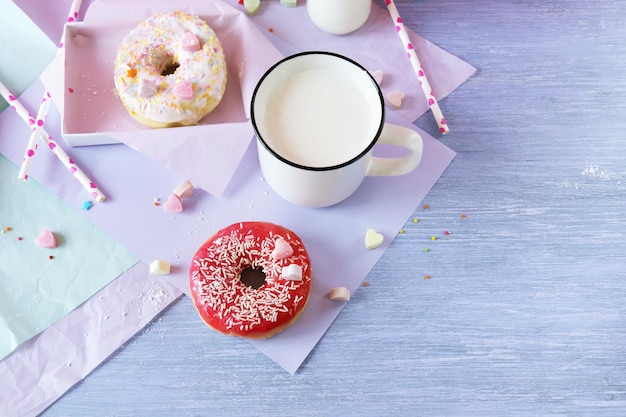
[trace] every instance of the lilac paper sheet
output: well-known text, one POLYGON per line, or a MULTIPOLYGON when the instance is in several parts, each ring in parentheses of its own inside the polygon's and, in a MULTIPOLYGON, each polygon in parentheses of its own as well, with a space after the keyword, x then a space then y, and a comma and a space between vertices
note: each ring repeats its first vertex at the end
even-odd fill
MULTIPOLYGON (((173 274, 169 277, 180 289, 186 289, 187 270, 190 258, 201 243, 212 233, 229 223, 244 220, 261 220, 277 222, 291 228, 302 236, 311 254, 316 274, 311 304, 299 321, 286 332, 270 341, 255 343, 257 347, 293 374, 343 307, 327 301, 325 294, 332 286, 343 285, 356 289, 405 221, 448 165, 455 153, 425 134, 425 146, 423 162, 418 170, 408 176, 391 179, 368 179, 357 193, 345 202, 335 207, 318 210, 297 208, 277 198, 261 178, 253 144, 248 150, 239 169, 221 200, 216 200, 200 190, 187 203, 184 213, 172 215, 152 206, 153 197, 164 198, 181 179, 160 165, 122 146, 93 147, 71 150, 73 154, 103 186, 110 199, 83 214, 121 242, 136 255, 147 262, 157 258, 169 260, 173 265, 173 274), (365 228, 374 227, 386 236, 385 246, 373 251, 365 251, 362 241, 365 228), (345 264, 340 271, 336 264, 345 264), (343 262, 337 262, 337 255, 343 262)), ((79 205, 86 196, 56 162, 49 157, 39 161, 33 174, 72 205, 79 205)), ((16 122, 5 112, 0 117, 0 135, 4 137, 17 131, 16 122)), ((19 143, 0 142, 0 151, 17 161, 23 151, 19 143)), ((56 134, 61 131, 58 113, 50 115, 49 124, 56 134)), ((410 124, 396 114, 390 113, 390 119, 397 123, 410 124)), ((461 75, 459 84, 470 75, 461 75)), ((456 73, 454 68, 446 70, 456 73)))
MULTIPOLYGON (((223 198, 216 199, 198 189, 192 198, 185 201, 185 210, 178 214, 171 214, 152 204, 154 197, 166 198, 180 180, 164 167, 121 145, 113 145, 72 149, 73 155, 85 166, 90 167, 93 178, 104 179, 109 198, 105 203, 99 204, 83 214, 147 264, 155 259, 164 259, 172 264, 172 272, 167 278, 181 290, 187 291, 188 268, 191 258, 201 243, 213 233, 228 224, 244 220, 263 220, 281 224, 293 230, 302 237, 309 251, 315 272, 313 292, 306 310, 298 321, 285 332, 267 341, 254 341, 254 345, 288 371, 294 373, 342 309, 341 303, 330 302, 326 295, 331 288, 341 285, 356 290, 396 234, 454 157, 454 152, 421 131, 424 141, 424 152, 421 165, 410 175, 388 178, 368 178, 355 194, 339 205, 324 209, 310 209, 294 206, 276 196, 262 178, 256 157, 255 143, 251 145, 223 198), (370 226, 385 235, 385 245, 373 251, 366 250, 363 243, 364 233, 370 226)), ((68 177, 55 160, 45 152, 31 173, 72 205, 79 206, 85 197, 84 191, 68 177)), ((2 141, 0 151, 13 160, 21 158, 22 148, 18 142, 2 141)), ((14 132, 14 116, 6 112, 0 115, 0 125, 14 132)), ((390 111, 388 120, 398 124, 413 126, 407 121, 390 111)), ((58 114, 50 114, 48 126, 52 127, 55 119, 58 127, 58 114)), ((23 99, 36 100, 37 94, 26 94, 23 99)))
POLYGON ((138 263, 100 291, 78 308, 38 335, 22 345, 0 363, 0 415, 17 417, 38 415, 75 384, 81 380, 154 318, 159 313, 182 294, 177 288, 157 278, 151 277, 146 264, 138 263))

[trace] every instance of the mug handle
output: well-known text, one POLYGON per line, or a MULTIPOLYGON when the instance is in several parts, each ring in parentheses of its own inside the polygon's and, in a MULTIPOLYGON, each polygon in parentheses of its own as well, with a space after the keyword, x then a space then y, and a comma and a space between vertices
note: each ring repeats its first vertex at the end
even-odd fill
POLYGON ((423 151, 423 142, 421 136, 414 130, 401 126, 385 123, 383 129, 377 143, 391 144, 402 147, 410 151, 409 155, 394 158, 380 157, 372 157, 366 175, 369 176, 394 176, 407 174, 417 167, 421 159, 423 151))

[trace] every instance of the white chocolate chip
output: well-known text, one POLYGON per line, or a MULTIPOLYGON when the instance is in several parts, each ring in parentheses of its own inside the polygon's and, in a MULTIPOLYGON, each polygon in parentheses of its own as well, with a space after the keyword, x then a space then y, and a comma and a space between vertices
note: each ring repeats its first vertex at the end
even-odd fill
POLYGON ((161 260, 156 260, 150 263, 150 274, 163 275, 165 275, 170 273, 170 265, 168 262, 161 260))
POLYGON ((350 299, 350 291, 345 287, 336 287, 331 290, 329 294, 329 298, 334 301, 349 301, 350 299))

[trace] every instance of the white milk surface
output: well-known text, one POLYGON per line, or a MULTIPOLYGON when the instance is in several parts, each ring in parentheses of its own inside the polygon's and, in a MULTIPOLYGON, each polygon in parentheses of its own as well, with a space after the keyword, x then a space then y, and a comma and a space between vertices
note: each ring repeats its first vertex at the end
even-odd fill
POLYGON ((380 122, 379 108, 380 104, 367 99, 355 84, 345 77, 327 69, 318 68, 303 70, 293 73, 276 87, 268 102, 260 130, 266 143, 277 153, 284 158, 300 165, 312 167, 327 167, 341 164, 350 160, 360 154, 373 140, 380 122))

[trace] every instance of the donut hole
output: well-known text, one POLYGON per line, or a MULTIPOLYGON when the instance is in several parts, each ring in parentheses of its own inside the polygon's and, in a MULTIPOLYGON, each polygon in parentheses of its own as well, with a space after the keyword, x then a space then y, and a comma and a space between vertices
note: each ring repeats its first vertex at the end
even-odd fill
POLYGON ((163 63, 162 65, 161 76, 166 76, 174 74, 176 71, 180 66, 180 64, 172 57, 168 57, 163 63))
POLYGON ((250 266, 242 270, 240 274, 240 279, 243 284, 253 289, 258 289, 264 285, 266 279, 266 275, 261 269, 257 269, 250 266))

